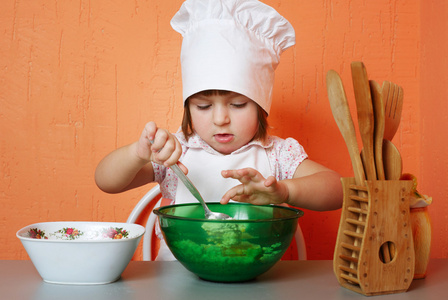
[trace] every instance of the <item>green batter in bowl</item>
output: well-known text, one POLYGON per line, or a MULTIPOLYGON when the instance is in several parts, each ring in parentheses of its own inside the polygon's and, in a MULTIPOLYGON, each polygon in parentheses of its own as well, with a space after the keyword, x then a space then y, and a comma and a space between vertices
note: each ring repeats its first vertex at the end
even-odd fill
POLYGON ((174 255, 187 269, 203 279, 220 282, 238 282, 250 280, 269 270, 275 263, 279 261, 289 246, 297 228, 297 219, 303 215, 303 211, 289 207, 269 205, 263 206, 235 203, 224 205, 217 203, 207 203, 211 210, 227 214, 234 218, 234 220, 215 220, 205 219, 203 207, 198 203, 165 206, 155 209, 155 213, 159 218, 160 225, 167 244, 174 255))

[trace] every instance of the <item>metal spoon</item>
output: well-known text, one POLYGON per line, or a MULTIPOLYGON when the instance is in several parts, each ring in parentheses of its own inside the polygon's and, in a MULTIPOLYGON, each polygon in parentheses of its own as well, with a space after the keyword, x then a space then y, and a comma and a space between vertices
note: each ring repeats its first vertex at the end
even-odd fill
MULTIPOLYGON (((186 176, 177 164, 175 164, 169 167, 173 170, 178 177, 183 183, 191 193, 201 204, 205 212, 205 218, 208 219, 226 220, 233 219, 232 217, 223 213, 213 212, 209 209, 204 200, 197 189, 187 176, 186 176)), ((153 144, 153 141, 151 140, 151 144, 153 144)))
POLYGON ((179 167, 177 164, 170 166, 170 168, 175 172, 178 177, 184 184, 191 193, 202 205, 205 212, 205 218, 208 219, 213 219, 224 220, 233 219, 233 218, 223 213, 213 212, 209 209, 202 197, 197 189, 190 180, 183 172, 179 167))

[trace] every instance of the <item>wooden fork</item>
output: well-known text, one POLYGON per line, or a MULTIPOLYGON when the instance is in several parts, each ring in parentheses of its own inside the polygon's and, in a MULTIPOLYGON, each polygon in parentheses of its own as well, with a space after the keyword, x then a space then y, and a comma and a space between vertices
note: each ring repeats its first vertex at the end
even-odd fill
POLYGON ((396 84, 389 81, 383 81, 382 91, 383 99, 385 107, 385 120, 384 139, 391 141, 397 131, 400 121, 402 112, 403 102, 403 91, 402 87, 396 84))

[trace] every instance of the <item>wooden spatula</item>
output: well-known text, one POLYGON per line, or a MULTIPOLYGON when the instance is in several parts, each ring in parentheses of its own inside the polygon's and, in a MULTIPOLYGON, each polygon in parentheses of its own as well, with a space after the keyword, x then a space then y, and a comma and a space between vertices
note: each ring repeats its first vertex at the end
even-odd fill
POLYGON ((374 114, 368 77, 364 64, 361 62, 352 62, 351 65, 352 78, 357 110, 359 131, 360 131, 363 147, 363 159, 366 176, 368 180, 376 180, 375 162, 374 157, 374 143, 373 139, 374 135, 374 114))
POLYGON ((381 87, 376 81, 370 80, 370 86, 372 99, 374 114, 374 153, 377 178, 377 180, 385 180, 384 168, 383 163, 383 140, 385 124, 384 112, 384 108, 381 87))

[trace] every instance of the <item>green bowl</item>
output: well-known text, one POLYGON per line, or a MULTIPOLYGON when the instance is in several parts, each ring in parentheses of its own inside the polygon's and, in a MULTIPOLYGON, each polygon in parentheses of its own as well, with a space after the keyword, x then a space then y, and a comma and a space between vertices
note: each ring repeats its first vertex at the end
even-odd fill
POLYGON ((205 280, 221 282, 238 282, 250 280, 269 270, 275 263, 279 261, 289 246, 297 228, 297 219, 303 215, 303 211, 287 207, 270 205, 263 206, 235 203, 224 205, 217 203, 208 203, 210 211, 226 213, 236 220, 205 220, 203 207, 198 203, 165 206, 155 209, 154 214, 158 215, 160 224, 166 243, 174 255, 185 268, 205 280))

